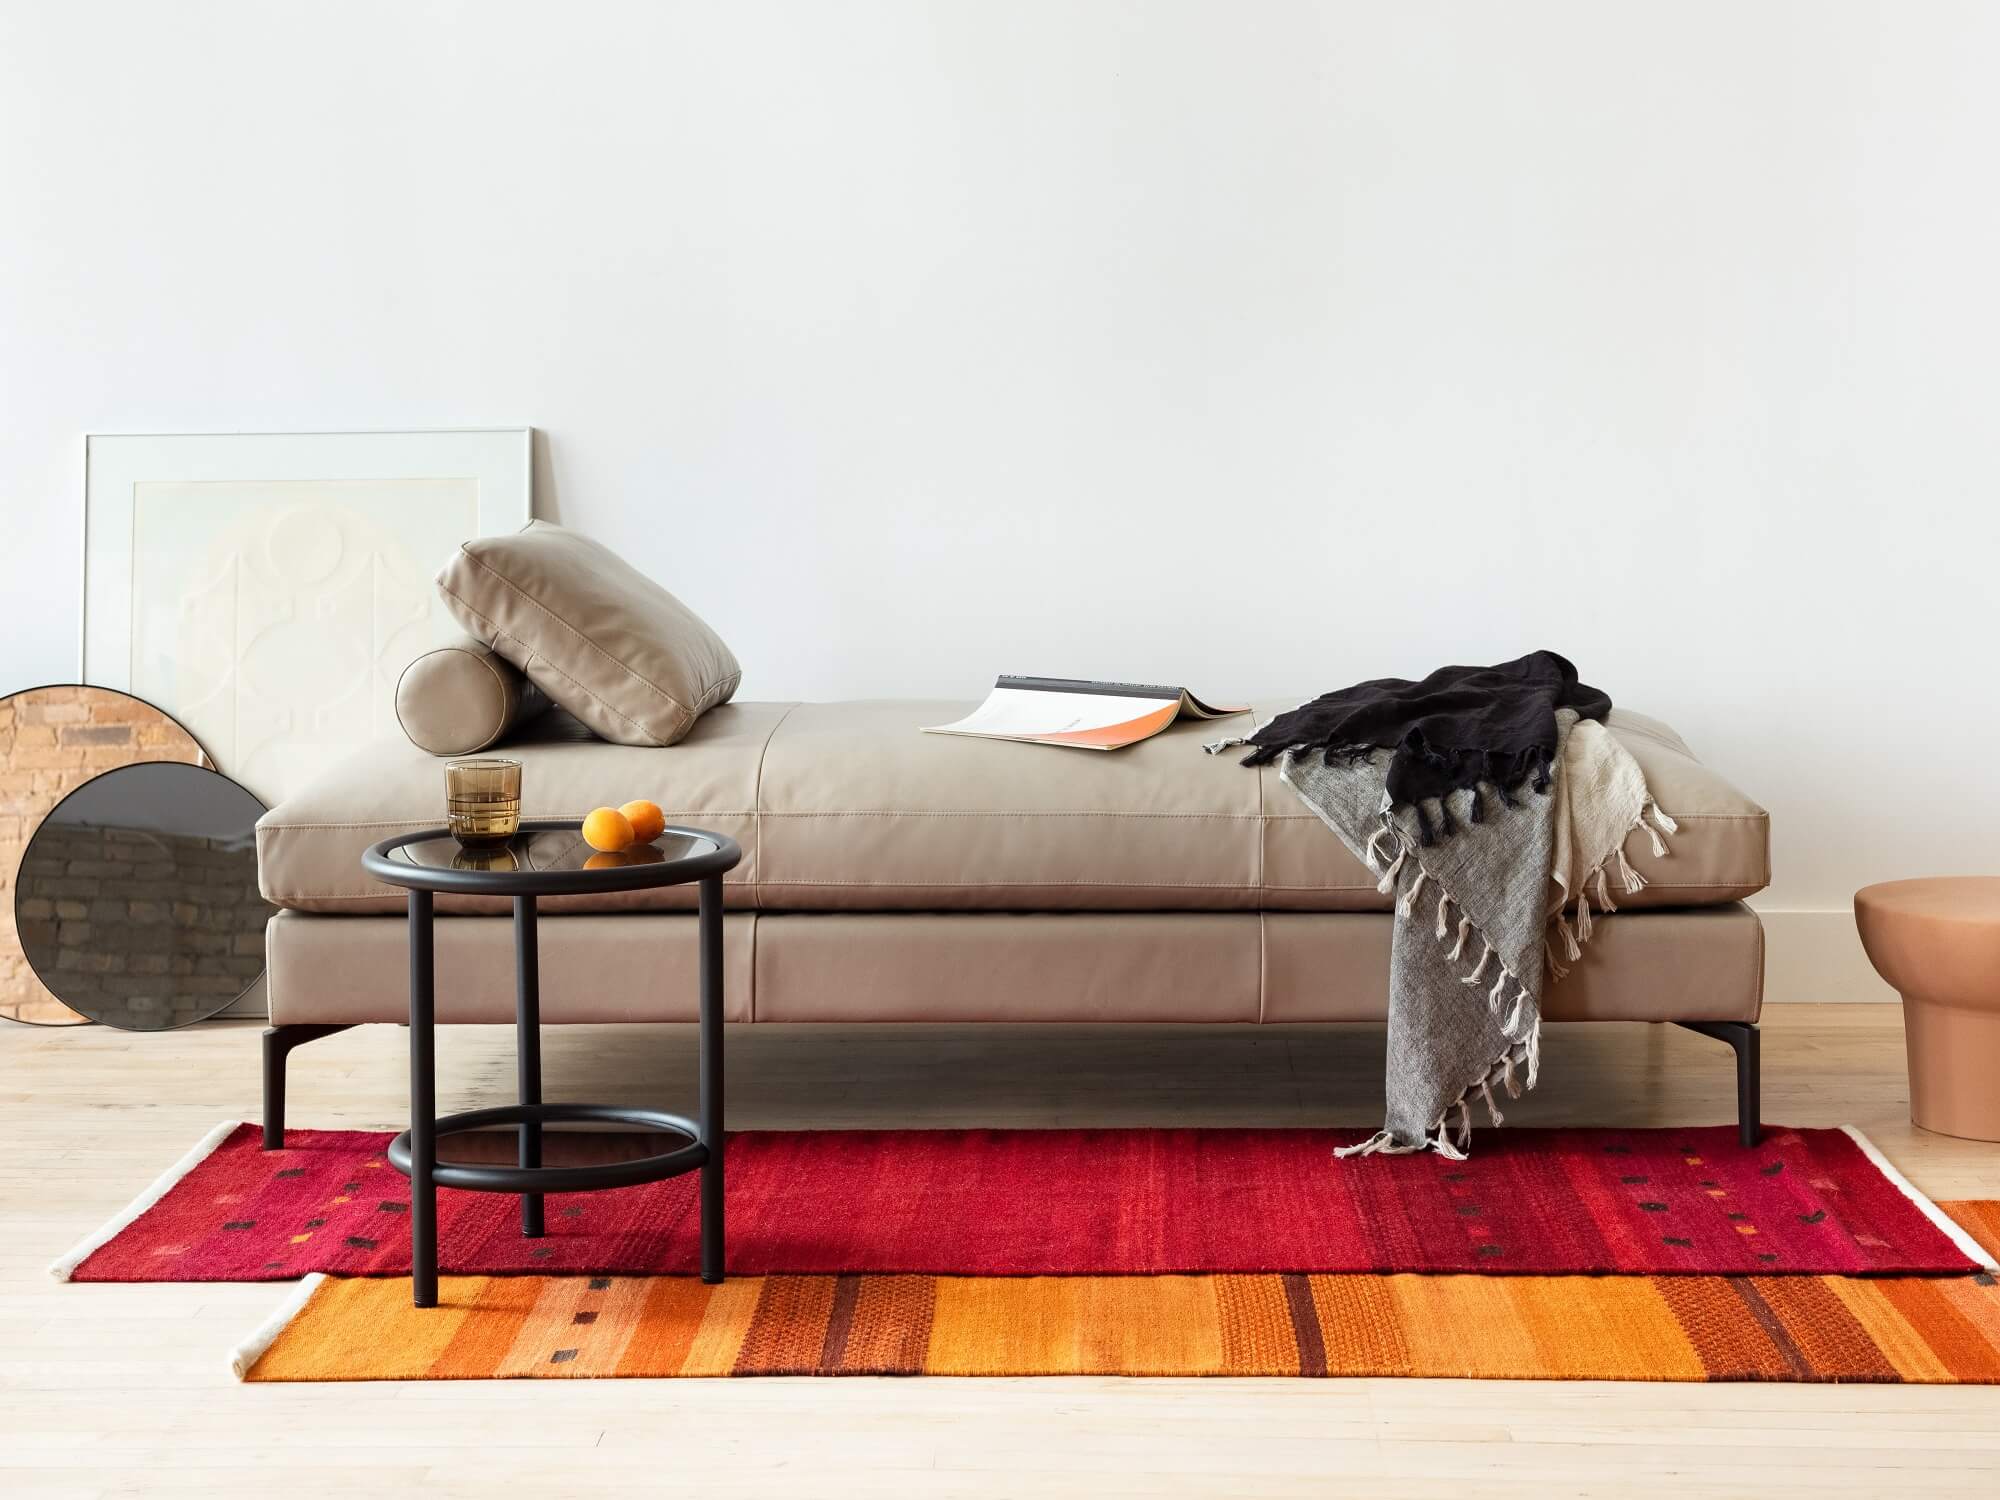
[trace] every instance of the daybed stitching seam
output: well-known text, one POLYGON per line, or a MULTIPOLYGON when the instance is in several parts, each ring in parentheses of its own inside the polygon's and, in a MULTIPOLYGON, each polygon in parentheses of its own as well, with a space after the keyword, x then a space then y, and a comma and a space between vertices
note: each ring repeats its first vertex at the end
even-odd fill
MULTIPOLYGON (((1249 891, 1247 887, 1227 882, 1144 882, 1081 880, 969 882, 949 881, 892 881, 880 882, 813 879, 809 880, 767 880, 756 883, 769 886, 862 888, 871 889, 976 889, 980 890, 1062 888, 1123 888, 1135 890, 1183 889, 1249 891)), ((375 890, 321 894, 303 894, 295 898, 302 901, 375 900, 401 896, 400 888, 385 886, 375 890)), ((1252 905, 1225 909, 1231 911, 1258 910, 1252 905)), ((730 881, 725 875, 725 884, 744 885, 744 881, 730 881)), ((1372 912, 1330 914, 1367 915, 1372 912)))
MULTIPOLYGON (((1655 879, 1648 876, 1646 889, 1740 889, 1748 882, 1737 880, 1724 880, 1697 882, 1655 879)), ((1358 882, 1345 885, 1321 884, 1264 884, 1261 889, 1275 891, 1342 891, 1374 889, 1373 885, 1358 882)), ((1656 909, 1641 903, 1622 903, 1632 906, 1634 910, 1656 909)))
MULTIPOLYGON (((326 823, 289 823, 265 825, 257 830, 260 837, 295 831, 328 831, 379 828, 402 828, 417 830, 437 826, 435 818, 402 818, 387 820, 326 823)), ((715 818, 735 817, 744 818, 755 816, 751 810, 699 810, 671 809, 670 814, 715 818)), ((584 813, 551 815, 550 821, 580 821, 584 813)), ((545 815, 536 814, 538 820, 545 815)))
MULTIPOLYGON (((1067 819, 1113 817, 1185 820, 1244 820, 1254 815, 1227 813, 1194 813, 1178 814, 1129 811, 1053 810, 941 811, 858 810, 851 812, 821 811, 788 811, 748 809, 730 810, 689 808, 676 810, 692 817, 811 818, 876 817, 903 818, 931 817, 944 818, 1004 818, 1055 817, 1067 819)), ((434 818, 412 817, 399 819, 330 823, 286 823, 269 825, 269 831, 387 827, 421 828, 434 825, 434 818)))
MULTIPOLYGON (((1678 821, 1700 820, 1769 821, 1769 813, 1686 813, 1676 812, 1671 815, 1678 821)), ((1320 821, 1309 813, 1279 813, 1268 815, 1270 821, 1320 821)))
MULTIPOLYGON (((887 890, 900 889, 961 889, 987 891, 1014 889, 1121 888, 1137 891, 1158 890, 1239 890, 1252 895, 1251 889, 1224 883, 1185 882, 1132 884, 1120 881, 990 882, 971 884, 956 882, 869 882, 822 880, 766 880, 749 886, 820 887, 887 890)), ((404 893, 400 888, 384 886, 375 890, 265 898, 282 909, 308 911, 309 907, 283 905, 288 900, 317 903, 340 901, 400 901, 404 893)), ((1242 905, 1215 909, 1219 915, 1252 911, 1289 916, 1372 916, 1385 914, 1390 908, 1270 908, 1242 905)), ((1265 892, 1312 889, 1303 887, 1265 887, 1265 892)), ((1689 889, 1743 889, 1736 884, 1711 887, 1683 887, 1689 889)), ((740 889, 750 883, 725 878, 725 885, 740 889)), ((1635 913, 1659 912, 1664 908, 1631 907, 1635 913)), ((1368 889, 1358 886, 1323 889, 1346 891, 1368 889)), ((1116 911, 1129 912, 1134 908, 1111 908, 1116 911)), ((737 911, 768 909, 738 907, 737 911)), ((1186 909, 1176 909, 1175 914, 1184 914, 1186 909)), ((789 911, 788 907, 767 910, 789 911)))
MULTIPOLYGON (((810 810, 680 808, 689 816, 816 819, 862 817, 913 818, 1055 818, 1074 819, 1121 818, 1187 821, 1245 821, 1259 818, 1259 814, 1219 812, 1166 813, 1133 810, 1091 809, 899 810, 895 809, 810 810)), ((287 823, 268 825, 271 830, 428 826, 430 820, 419 817, 324 823, 287 823)), ((1733 817, 1737 815, 1675 815, 1677 819, 1685 817, 1733 817)), ((1291 820, 1292 814, 1272 815, 1274 819, 1291 820)))
MULTIPOLYGON (((1279 885, 1247 886, 1232 882, 1184 882, 1064 879, 1045 881, 898 880, 880 881, 843 880, 827 878, 746 880, 725 878, 727 884, 761 886, 865 888, 878 889, 975 889, 979 890, 1056 888, 1199 889, 1281 892, 1351 893, 1373 888, 1360 883, 1348 885, 1279 885)), ((358 893, 301 894, 296 900, 342 900, 371 899, 394 894, 400 889, 386 885, 358 893)), ((1649 881, 1649 888, 1742 890, 1746 881, 1680 882, 1649 881)), ((1371 907, 1357 914, 1372 914, 1378 909, 1371 907)), ((1636 905, 1635 912, 1652 908, 1636 905)))
POLYGON ((785 818, 836 818, 859 817, 916 818, 1019 818, 1046 817, 1084 819, 1105 817, 1174 820, 1250 820, 1258 815, 1249 813, 1209 812, 1169 813, 1106 809, 1046 809, 944 810, 920 809, 786 810, 765 809, 758 816, 785 818))
POLYGON ((1089 888, 1168 889, 1202 889, 1252 891, 1256 888, 1229 881, 1164 881, 1092 880, 1080 879, 967 881, 961 880, 909 880, 875 881, 814 878, 810 879, 768 879, 759 883, 776 886, 828 886, 884 889, 907 888, 953 888, 980 889, 1085 887, 1089 888))
POLYGON ((763 811, 761 797, 761 782, 770 744, 778 731, 800 704, 794 701, 772 725, 761 746, 753 786, 753 809, 751 813, 756 850, 757 869, 760 873, 763 868, 762 827, 763 811))
MULTIPOLYGON (((291 899, 308 902, 352 901, 393 899, 400 905, 407 892, 404 888, 385 886, 373 890, 301 895, 291 899)), ((469 895, 471 899, 507 902, 507 896, 488 893, 445 893, 448 899, 457 899, 462 895, 469 895)), ((660 909, 640 906, 612 908, 616 911, 642 912, 660 909)), ((310 910, 304 907, 286 907, 281 904, 285 898, 265 898, 273 904, 280 905, 282 910, 310 910)), ((741 888, 745 882, 731 880, 725 875, 724 884, 741 888)), ((731 909, 740 912, 748 909, 739 907, 731 909)), ((662 887, 659 889, 678 889, 681 887, 662 887)), ((695 906, 691 904, 684 909, 693 910, 695 906)), ((568 899, 564 898, 543 898, 548 899, 568 899)), ((592 914, 585 912, 576 914, 592 914)))

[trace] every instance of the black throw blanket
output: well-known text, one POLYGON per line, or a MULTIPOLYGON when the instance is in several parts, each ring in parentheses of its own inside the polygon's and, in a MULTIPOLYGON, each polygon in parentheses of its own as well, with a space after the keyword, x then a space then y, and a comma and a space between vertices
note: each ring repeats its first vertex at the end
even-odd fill
POLYGON ((1580 683, 1573 663, 1550 651, 1540 651, 1490 667, 1445 666, 1420 681, 1377 679, 1325 694, 1280 716, 1246 739, 1232 742, 1254 746, 1244 765, 1272 762, 1286 751, 1321 751, 1329 764, 1338 757, 1361 758, 1381 748, 1394 751, 1385 782, 1393 810, 1415 807, 1422 841, 1427 846, 1456 828, 1444 798, 1458 788, 1472 789, 1471 821, 1482 821, 1478 787, 1483 782, 1510 806, 1513 792, 1527 782, 1537 793, 1548 791, 1558 740, 1556 710, 1571 707, 1584 719, 1602 720, 1612 705, 1607 693, 1580 683), (1435 829, 1425 803, 1439 802, 1435 829))

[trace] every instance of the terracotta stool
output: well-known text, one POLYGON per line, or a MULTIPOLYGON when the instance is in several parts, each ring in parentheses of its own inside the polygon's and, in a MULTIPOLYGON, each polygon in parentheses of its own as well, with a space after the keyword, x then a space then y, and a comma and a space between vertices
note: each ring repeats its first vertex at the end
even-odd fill
POLYGON ((1978 1140, 2000 1140, 2000 877, 1941 877, 1881 883, 1858 891, 1854 903, 1859 933, 1872 964, 1903 998, 1913 1121, 1927 1130, 1978 1140))

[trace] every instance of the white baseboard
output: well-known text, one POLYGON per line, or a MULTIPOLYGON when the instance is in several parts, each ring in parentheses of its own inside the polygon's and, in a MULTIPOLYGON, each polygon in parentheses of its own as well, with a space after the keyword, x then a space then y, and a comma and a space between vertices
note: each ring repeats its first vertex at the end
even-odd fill
POLYGON ((1899 997, 1875 972, 1861 945, 1851 909, 1830 910, 1758 911, 1767 934, 1766 997, 1767 1002, 1895 1002, 1899 997))

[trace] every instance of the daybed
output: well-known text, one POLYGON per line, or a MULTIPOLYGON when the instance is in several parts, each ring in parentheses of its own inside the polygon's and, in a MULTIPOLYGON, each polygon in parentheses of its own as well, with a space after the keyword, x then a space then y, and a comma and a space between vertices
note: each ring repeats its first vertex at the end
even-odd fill
MULTIPOLYGON (((834 703, 726 703, 708 710, 677 745, 645 748, 540 732, 498 747, 525 763, 524 817, 576 819, 595 806, 649 796, 677 823, 721 831, 741 844, 744 859, 726 878, 727 1016, 738 1022, 1341 1022, 1384 1018, 1391 915, 1372 878, 1269 768, 1254 771, 1200 748, 1216 726, 1184 723, 1127 750, 1106 754, 918 733, 964 713, 959 702, 877 701, 834 703)), ((1744 900, 1769 881, 1768 816, 1658 721, 1617 709, 1608 721, 1679 828, 1664 859, 1636 832, 1625 853, 1649 883, 1603 923, 1586 956, 1546 996, 1547 1020, 1680 1022, 1726 1041, 1737 1051, 1740 1126, 1754 1142, 1764 935, 1744 900)), ((282 909, 267 928, 271 1029, 266 1035, 266 1141, 282 1129, 285 1057, 296 1044, 352 1024, 405 1020, 408 990, 403 894, 364 878, 359 858, 372 842, 442 822, 442 762, 400 739, 379 744, 267 813, 257 829, 262 889, 282 909)), ((577 903, 543 903, 541 1013, 545 1023, 692 1021, 695 1014, 694 890, 681 887, 577 903)), ((503 906, 441 895, 437 903, 438 1020, 501 1023, 514 1020, 512 925, 503 906)), ((1257 724, 1298 700, 1260 704, 1257 724)))

